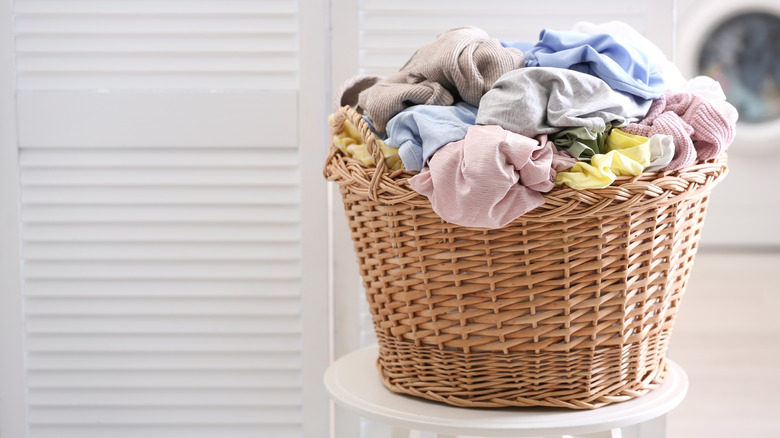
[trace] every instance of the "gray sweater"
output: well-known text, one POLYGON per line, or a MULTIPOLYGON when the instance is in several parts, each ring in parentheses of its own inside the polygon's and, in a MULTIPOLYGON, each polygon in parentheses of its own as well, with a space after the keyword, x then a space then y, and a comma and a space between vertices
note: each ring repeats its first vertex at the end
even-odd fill
POLYGON ((476 122, 482 125, 498 125, 510 131, 529 137, 533 137, 540 134, 551 134, 566 128, 582 126, 594 132, 603 132, 607 126, 622 126, 629 122, 645 116, 652 101, 642 100, 638 102, 631 96, 612 90, 607 83, 597 77, 567 69, 540 67, 529 67, 511 71, 502 76, 483 97, 480 102, 476 122))

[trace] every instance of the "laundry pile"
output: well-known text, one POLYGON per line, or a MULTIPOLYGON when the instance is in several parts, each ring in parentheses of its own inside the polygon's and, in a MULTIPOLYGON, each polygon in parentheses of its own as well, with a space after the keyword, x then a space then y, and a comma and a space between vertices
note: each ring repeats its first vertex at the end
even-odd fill
MULTIPOLYGON (((686 81, 674 64, 667 60, 661 50, 629 26, 619 21, 603 24, 579 23, 570 31, 543 30, 537 42, 501 42, 476 27, 455 28, 440 34, 436 40, 418 50, 397 73, 389 77, 362 76, 349 79, 336 94, 336 106, 354 106, 369 124, 389 168, 420 172, 408 180, 411 188, 428 197, 435 212, 449 222, 464 226, 499 228, 545 202, 542 195, 561 183, 575 189, 597 189, 609 186, 619 176, 635 176, 645 172, 674 171, 720 155, 733 140, 737 115, 717 82, 703 75, 686 81)), ((350 123, 332 140, 342 151, 370 166, 375 164, 355 126, 350 123)))

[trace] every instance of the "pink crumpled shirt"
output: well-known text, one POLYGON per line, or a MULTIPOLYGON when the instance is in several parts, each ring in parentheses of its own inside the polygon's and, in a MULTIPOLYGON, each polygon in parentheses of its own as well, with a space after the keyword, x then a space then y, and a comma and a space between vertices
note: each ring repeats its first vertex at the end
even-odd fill
POLYGON ((726 149, 734 139, 735 131, 734 123, 711 103, 704 98, 688 92, 674 93, 667 92, 652 104, 645 118, 637 123, 632 123, 622 128, 625 132, 650 138, 655 134, 672 135, 675 147, 675 154, 670 164, 660 171, 676 170, 693 165, 697 160, 707 160, 717 156, 726 149))
POLYGON ((535 139, 511 132, 495 125, 483 126, 470 126, 465 139, 447 144, 438 150, 429 161, 428 166, 408 181, 413 189, 429 198, 434 212, 448 222, 467 227, 502 228, 518 217, 544 203, 544 199, 540 192, 548 192, 555 186, 554 182, 557 172, 572 167, 576 160, 564 152, 559 152, 545 134, 535 139))

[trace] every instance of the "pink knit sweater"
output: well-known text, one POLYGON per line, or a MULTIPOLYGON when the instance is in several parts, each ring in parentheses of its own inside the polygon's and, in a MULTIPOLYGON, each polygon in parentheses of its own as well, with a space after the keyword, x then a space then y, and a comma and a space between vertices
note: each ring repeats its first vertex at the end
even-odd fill
POLYGON ((654 101, 645 118, 639 122, 630 124, 620 129, 629 133, 649 137, 655 134, 664 134, 673 136, 675 151, 673 161, 661 171, 676 170, 693 165, 698 159, 702 161, 716 157, 728 147, 734 138, 735 126, 729 119, 704 98, 691 93, 668 93, 654 101))

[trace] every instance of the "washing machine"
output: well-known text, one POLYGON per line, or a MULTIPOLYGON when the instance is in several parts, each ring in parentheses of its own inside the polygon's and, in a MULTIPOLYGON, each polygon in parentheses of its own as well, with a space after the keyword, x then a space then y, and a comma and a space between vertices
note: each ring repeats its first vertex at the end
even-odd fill
POLYGON ((685 76, 708 75, 720 82, 729 100, 740 112, 735 141, 729 149, 729 175, 713 192, 708 211, 702 239, 702 247, 780 249, 780 0, 744 0, 737 2, 730 0, 678 0, 676 62, 685 76))

